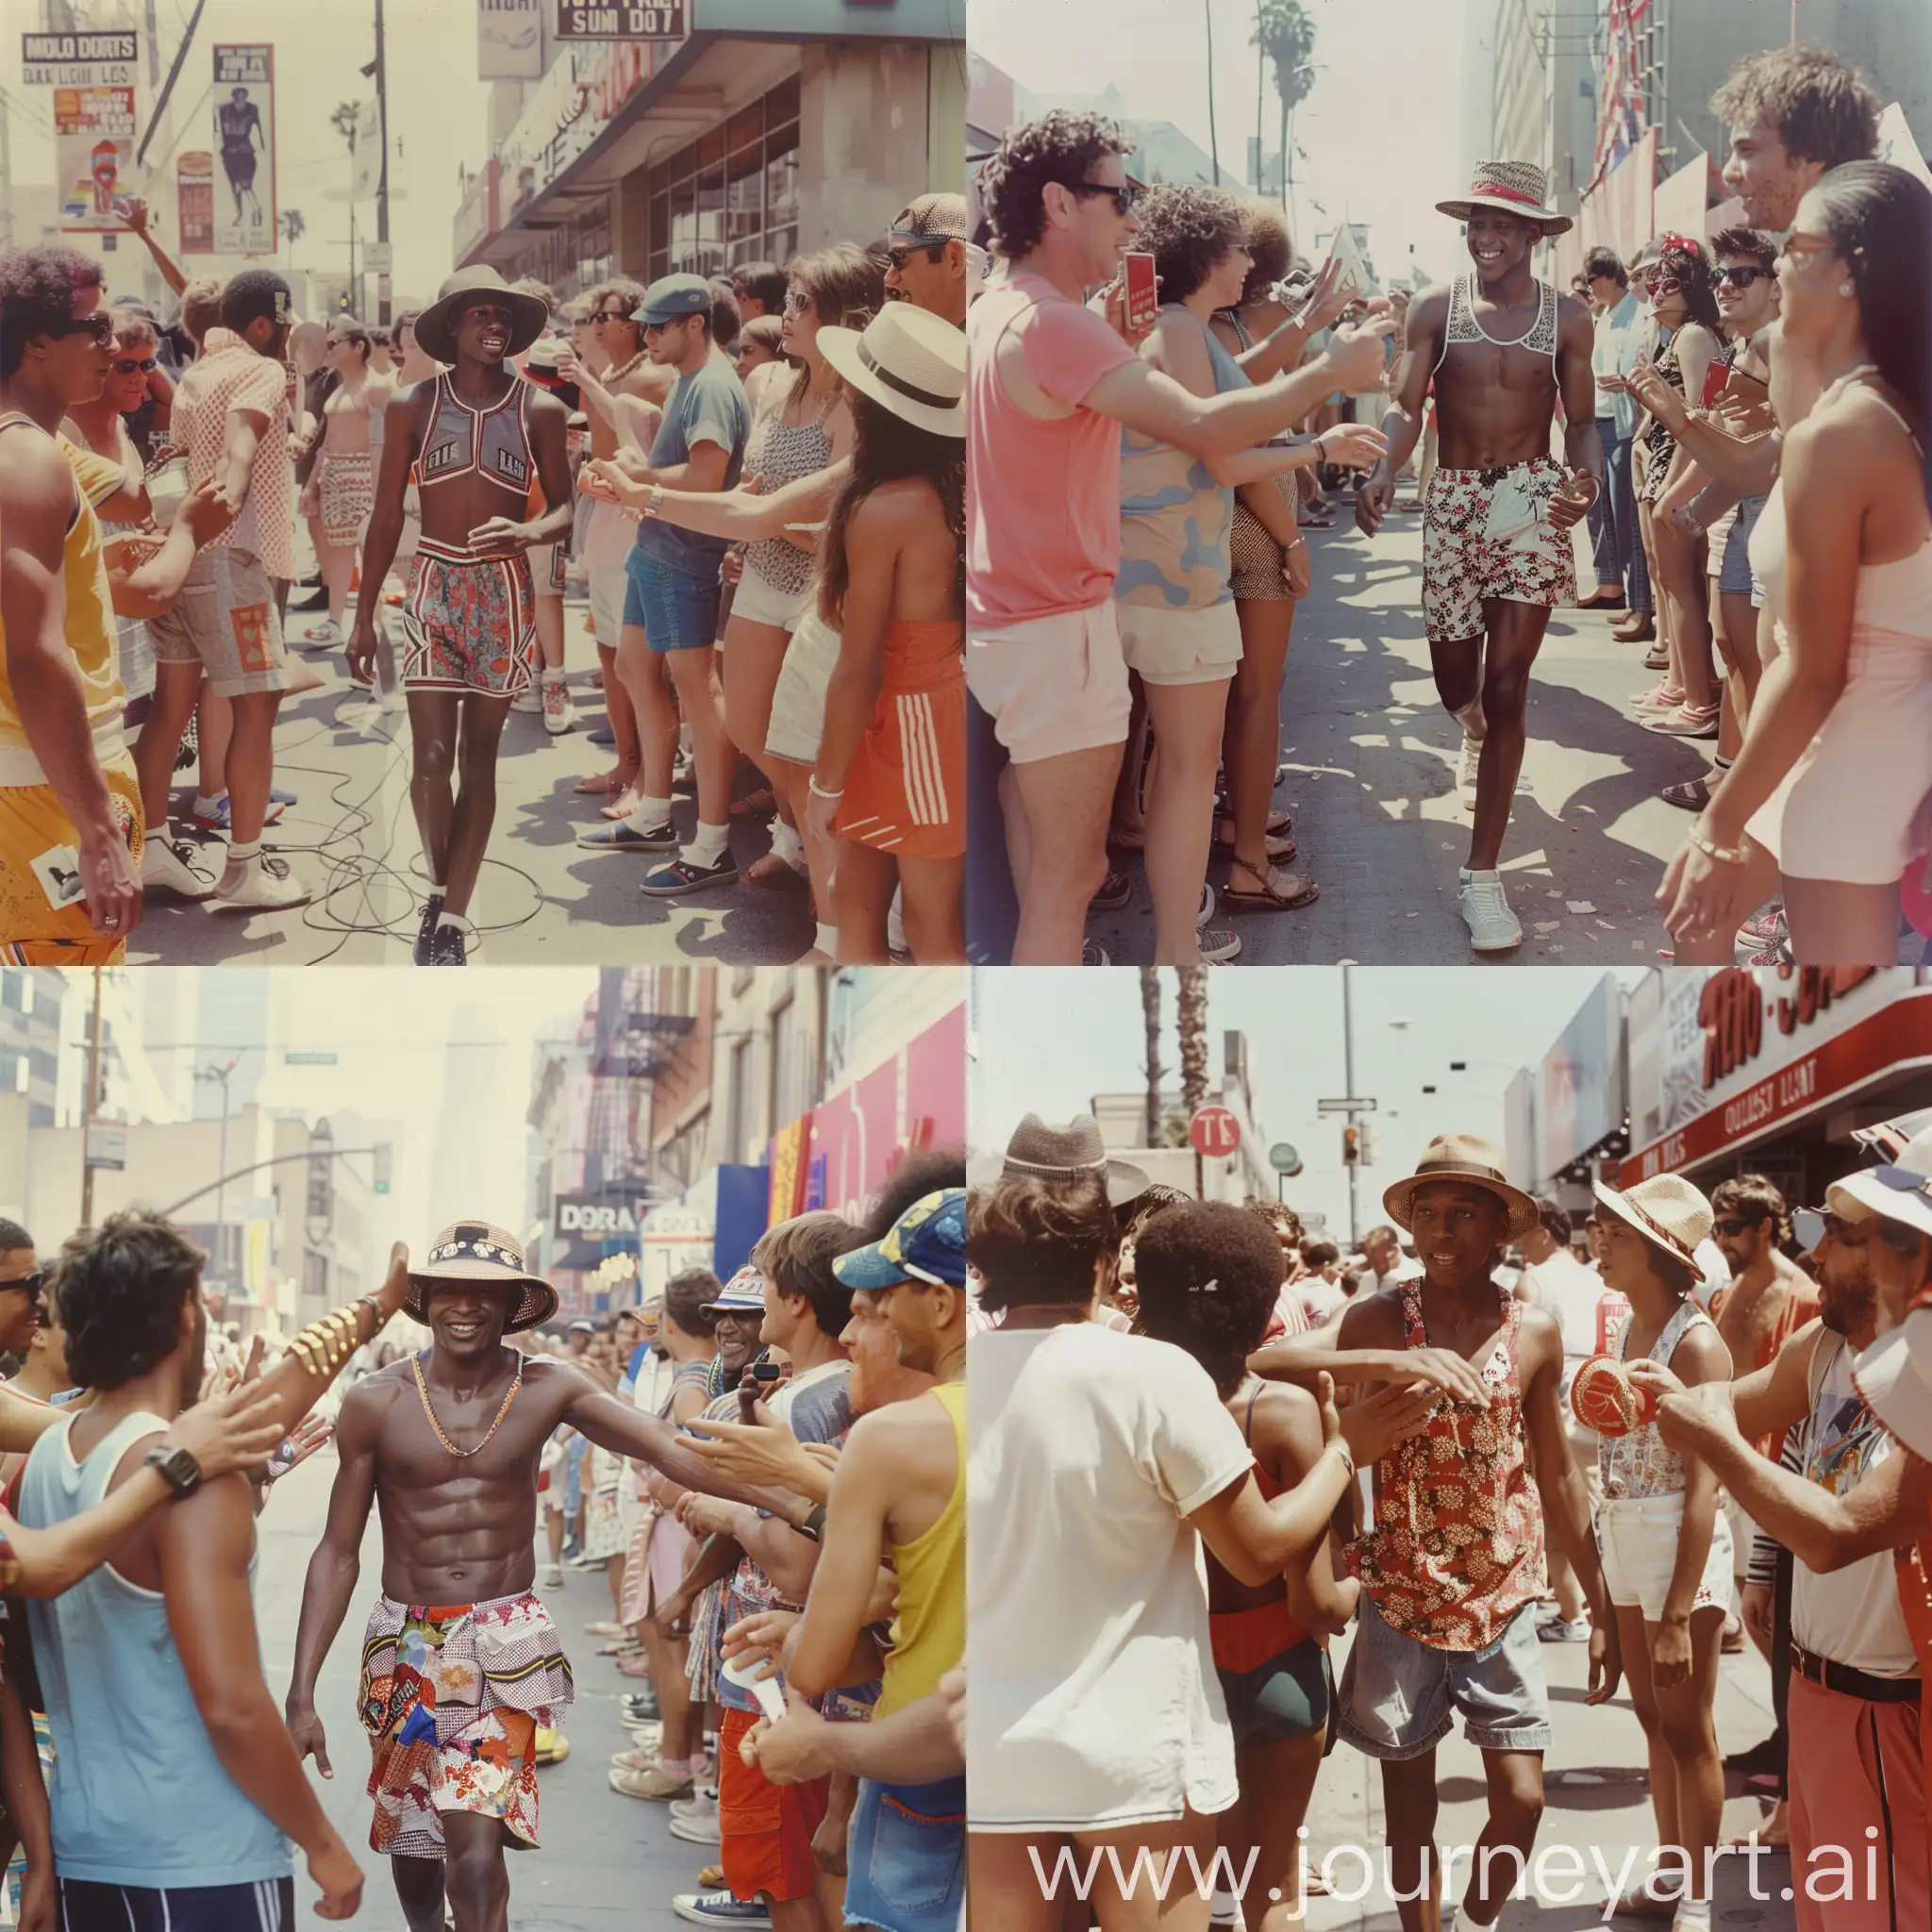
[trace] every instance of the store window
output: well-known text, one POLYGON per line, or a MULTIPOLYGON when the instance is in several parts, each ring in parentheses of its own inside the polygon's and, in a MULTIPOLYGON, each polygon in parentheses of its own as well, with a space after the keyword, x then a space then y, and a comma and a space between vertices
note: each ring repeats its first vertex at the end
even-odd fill
POLYGON ((799 83, 794 76, 710 130, 650 172, 650 279, 679 271, 716 275, 746 262, 768 259, 784 265, 797 253, 800 201, 799 83))
POLYGON ((527 275, 543 281, 563 302, 609 279, 616 274, 608 207, 541 233, 517 258, 511 279, 527 275))

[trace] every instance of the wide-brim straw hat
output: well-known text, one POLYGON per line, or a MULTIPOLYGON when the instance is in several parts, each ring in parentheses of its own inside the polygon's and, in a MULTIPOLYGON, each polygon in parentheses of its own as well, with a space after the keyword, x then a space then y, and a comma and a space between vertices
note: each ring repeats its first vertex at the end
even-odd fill
POLYGON ((1551 204, 1550 175, 1535 163, 1490 159, 1478 163, 1468 196, 1436 204, 1439 211, 1466 222, 1474 207, 1495 208, 1541 225, 1546 236, 1564 233, 1574 225, 1572 219, 1557 212, 1551 204))
POLYGON ((558 1294, 548 1282, 526 1273, 524 1247, 508 1230, 476 1220, 449 1224, 437 1236, 422 1269, 411 1269, 403 1307, 407 1314, 426 1325, 425 1306, 428 1292, 438 1285, 455 1282, 476 1283, 518 1289, 521 1292, 505 1324, 505 1334, 526 1330, 551 1319, 558 1307, 558 1294))
POLYGON ((1507 1233, 1513 1238, 1525 1233, 1538 1223, 1538 1207, 1532 1196, 1507 1182, 1500 1150, 1475 1135, 1451 1134, 1433 1139, 1425 1148, 1414 1174, 1392 1185, 1382 1197, 1385 1209, 1403 1230, 1411 1230, 1410 1204, 1417 1189, 1433 1181, 1457 1181, 1484 1189, 1501 1200, 1508 1210, 1507 1233))
POLYGON ((1687 1266, 1700 1284, 1707 1277, 1695 1251, 1710 1236, 1714 1218, 1709 1200, 1692 1184, 1678 1174, 1662 1174, 1620 1191, 1598 1180, 1592 1185, 1596 1202, 1623 1219, 1649 1241, 1687 1266))
POLYGON ((549 317, 547 307, 540 298, 510 287, 493 266, 480 265, 457 272, 441 285, 437 301, 420 312, 413 325, 416 341, 425 353, 445 365, 455 365, 457 353, 453 325, 456 313, 466 298, 484 294, 509 307, 512 316, 511 333, 505 358, 522 354, 547 328, 549 317))
POLYGON ((969 1185, 977 1190, 991 1189, 1003 1179, 1025 1176, 1049 1180, 1072 1180, 1091 1173, 1104 1179, 1109 1204, 1117 1208, 1144 1194, 1152 1184, 1144 1169, 1108 1156, 1097 1121, 1091 1114, 1079 1115, 1064 1126, 1050 1126, 1037 1113, 1028 1112, 1010 1136, 1005 1154, 975 1160, 969 1173, 969 1185))
POLYGON ((942 438, 965 438, 966 348, 964 332, 941 317, 905 302, 893 302, 882 308, 862 332, 837 326, 821 328, 817 340, 819 351, 844 383, 902 420, 942 438))

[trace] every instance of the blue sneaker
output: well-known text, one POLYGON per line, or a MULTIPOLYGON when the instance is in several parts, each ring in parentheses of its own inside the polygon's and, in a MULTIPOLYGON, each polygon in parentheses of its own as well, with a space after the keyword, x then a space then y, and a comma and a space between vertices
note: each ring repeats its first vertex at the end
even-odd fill
POLYGON ((674 1912, 682 1921, 700 1924, 769 1929, 773 1925, 769 1911, 761 1903, 738 1901, 727 1890, 699 1893, 675 1895, 672 1901, 674 1912))
POLYGON ((736 883, 738 869, 734 858, 728 854, 715 865, 702 868, 681 858, 649 874, 640 888, 646 895, 666 897, 699 891, 715 885, 736 883))
POLYGON ((622 821, 580 833, 575 841, 579 846, 592 849, 647 852, 661 852, 675 849, 680 842, 673 822, 667 821, 641 833, 622 821))
POLYGON ((298 795, 285 790, 272 787, 270 794, 271 804, 285 808, 298 804, 298 795))

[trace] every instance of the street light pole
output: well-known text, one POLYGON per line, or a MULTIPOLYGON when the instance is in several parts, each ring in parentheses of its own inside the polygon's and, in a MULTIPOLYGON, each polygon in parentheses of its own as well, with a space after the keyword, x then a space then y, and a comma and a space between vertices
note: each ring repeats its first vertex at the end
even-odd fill
POLYGON ((80 1221, 83 1227, 92 1227, 93 1171, 88 1144, 99 1101, 100 1070, 102 1037, 102 966, 96 965, 93 970, 93 987, 90 1051, 88 1060, 83 1110, 83 1176, 80 1221))
MULTIPOLYGON (((1352 992, 1352 967, 1346 963, 1341 966, 1344 1041, 1344 1091, 1352 1102, 1356 1096, 1353 1064, 1352 992)), ((1358 1240, 1358 1162, 1351 1162, 1347 1169, 1349 1198, 1349 1235, 1351 1251, 1357 1246, 1358 1240)), ((1352 1106, 1346 1117, 1351 1125, 1356 1124, 1358 1116, 1352 1106)))
MULTIPOLYGON (((375 0, 375 80, 382 148, 377 194, 378 242, 386 248, 390 242, 389 207, 390 188, 389 174, 390 162, 387 118, 384 0, 375 0)), ((385 269, 378 274, 378 325, 387 325, 391 319, 391 270, 385 269)))
POLYGON ((230 1076, 240 1061, 236 1058, 224 1065, 196 1070, 196 1077, 219 1081, 223 1096, 218 1161, 216 1245, 214 1257, 218 1275, 225 1284, 225 1190, 227 1175, 227 1137, 230 1113, 230 1076))

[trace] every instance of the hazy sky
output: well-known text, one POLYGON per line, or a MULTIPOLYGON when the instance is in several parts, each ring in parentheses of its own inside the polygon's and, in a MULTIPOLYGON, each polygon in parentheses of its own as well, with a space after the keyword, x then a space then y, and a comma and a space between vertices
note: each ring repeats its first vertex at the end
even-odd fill
MULTIPOLYGON (((1417 243, 1416 261, 1433 275, 1466 267, 1456 224, 1432 207, 1467 188, 1463 103, 1466 79, 1487 92, 1488 76, 1466 75, 1473 26, 1471 0, 1306 0, 1316 27, 1317 84, 1296 115, 1295 141, 1307 156, 1295 169, 1302 246, 1343 217, 1371 223, 1374 264, 1385 279, 1404 273, 1409 242, 1417 243)), ((1051 93, 1097 93, 1115 82, 1137 118, 1170 120, 1208 149, 1207 17, 1212 14, 1216 115, 1224 164, 1241 172, 1255 127, 1258 54, 1249 42, 1255 16, 1248 0, 971 0, 970 38, 974 49, 1029 90, 1051 93)), ((1264 142, 1272 153, 1279 128, 1271 69, 1265 77, 1264 142)))
MULTIPOLYGON (((1424 1142, 1441 1132, 1467 1131, 1503 1141, 1502 1094, 1518 1067, 1540 1061, 1601 975, 1592 969, 1557 967, 1498 972, 1459 968, 1355 968, 1352 992, 1356 1097, 1376 1098, 1372 1132, 1374 1165, 1360 1175, 1364 1226, 1380 1218, 1381 1192, 1412 1166, 1424 1142), (1466 1073, 1449 1072, 1453 1059, 1468 1060, 1466 1073)), ((1061 1122, 1087 1108, 1093 1094, 1143 1090, 1140 974, 1129 970, 1082 972, 1077 1000, 1061 997, 1065 974, 1004 969, 974 974, 972 1138, 975 1148, 997 1148, 1026 1109, 1061 1122)), ((1331 1231, 1347 1227, 1346 1172, 1340 1162, 1341 1120, 1316 1111, 1319 1098, 1345 1096, 1341 969, 1309 967, 1209 973, 1210 1081, 1220 1083, 1224 1031, 1240 1028, 1248 1039, 1257 1122, 1266 1141, 1293 1143, 1307 1171, 1288 1184, 1287 1197, 1294 1206, 1326 1211, 1331 1231)), ((1174 973, 1162 970, 1163 1064, 1175 1067, 1174 973)))
MULTIPOLYGON (((174 96, 175 107, 192 109, 181 146, 211 148, 211 46, 218 42, 273 42, 275 50, 279 205, 302 208, 308 228, 292 258, 297 268, 347 274, 348 202, 325 199, 327 190, 346 191, 349 151, 327 119, 339 103, 372 98, 374 88, 358 71, 374 58, 374 0, 209 0, 174 96)), ((457 208, 458 161, 475 169, 485 158, 485 84, 476 79, 476 12, 472 0, 386 0, 391 157, 391 237, 396 258, 396 296, 429 296, 449 271, 451 222, 457 208)), ((24 183, 52 182, 51 88, 21 84, 19 30, 40 25, 35 0, 6 0, 0 7, 0 83, 10 94, 14 177, 24 183)), ((151 196, 163 209, 163 241, 172 250, 176 240, 173 161, 157 142, 148 152, 149 166, 163 160, 151 196)), ((193 9, 192 0, 157 0, 164 76, 193 9)), ((374 202, 357 207, 363 238, 374 238, 374 202)), ((141 245, 123 237, 121 249, 141 245)))

